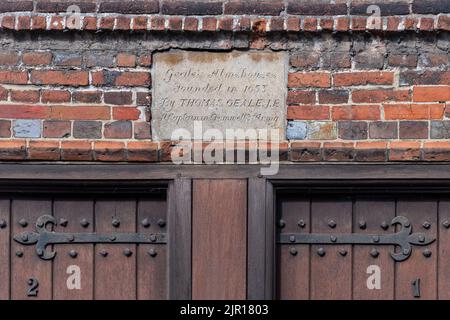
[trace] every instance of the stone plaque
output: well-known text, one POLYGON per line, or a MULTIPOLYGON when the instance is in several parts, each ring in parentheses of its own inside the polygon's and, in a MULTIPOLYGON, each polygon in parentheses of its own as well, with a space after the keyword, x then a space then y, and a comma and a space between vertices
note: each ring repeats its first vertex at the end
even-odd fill
MULTIPOLYGON (((287 83, 285 53, 257 52, 232 52, 220 53, 206 52, 172 51, 173 52, 157 53, 154 60, 152 120, 153 139, 158 140, 179 140, 172 135, 174 130, 182 128, 191 133, 191 139, 202 139, 201 135, 208 129, 218 129, 223 135, 225 140, 226 129, 257 129, 277 129, 281 140, 285 135, 287 83), (201 122, 201 133, 198 137, 198 126, 201 122), (196 133, 194 136, 194 122, 196 126, 196 133)), ((263 138, 258 134, 259 139, 263 138)))

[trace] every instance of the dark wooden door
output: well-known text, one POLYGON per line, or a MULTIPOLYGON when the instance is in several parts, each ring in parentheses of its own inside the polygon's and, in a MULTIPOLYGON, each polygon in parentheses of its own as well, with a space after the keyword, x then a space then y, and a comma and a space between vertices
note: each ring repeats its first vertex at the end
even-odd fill
POLYGON ((365 196, 349 195, 307 195, 292 195, 280 196, 277 202, 276 234, 293 234, 330 235, 330 243, 320 244, 276 243, 276 297, 280 299, 386 299, 448 299, 450 288, 448 273, 450 269, 450 257, 449 224, 450 218, 449 199, 435 196, 417 196, 413 197, 376 195, 365 196), (389 252, 400 250, 398 246, 377 244, 372 236, 398 233, 402 227, 397 224, 392 226, 390 221, 399 216, 406 217, 412 227, 412 234, 421 233, 436 241, 426 245, 412 245, 410 256, 404 261, 394 261, 389 252), (352 234, 367 235, 374 242, 369 244, 356 243, 352 244, 332 243, 332 239, 338 238, 343 234, 352 234))
POLYGON ((0 201, 0 299, 161 299, 166 299, 168 295, 167 244, 69 244, 57 244, 47 250, 57 252, 53 260, 43 260, 38 256, 35 245, 22 245, 12 238, 25 231, 35 231, 35 223, 40 216, 51 215, 56 219, 56 226, 52 227, 55 232, 68 234, 79 233, 92 233, 113 235, 117 233, 168 233, 166 196, 162 194, 140 196, 113 197, 77 196, 3 197, 0 201))

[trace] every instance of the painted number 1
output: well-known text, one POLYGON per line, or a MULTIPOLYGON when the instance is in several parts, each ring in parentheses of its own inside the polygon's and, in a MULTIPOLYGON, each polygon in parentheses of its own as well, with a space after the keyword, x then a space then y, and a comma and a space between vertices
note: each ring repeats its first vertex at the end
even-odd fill
POLYGON ((413 290, 413 296, 416 298, 420 298, 421 294, 420 293, 420 278, 417 279, 416 279, 412 282, 413 290))

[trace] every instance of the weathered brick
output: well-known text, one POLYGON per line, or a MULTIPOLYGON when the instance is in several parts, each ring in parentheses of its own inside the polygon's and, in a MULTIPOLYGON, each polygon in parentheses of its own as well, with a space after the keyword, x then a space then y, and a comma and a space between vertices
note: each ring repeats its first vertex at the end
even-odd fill
POLYGON ((389 66, 398 67, 405 67, 414 68, 417 66, 418 60, 418 56, 415 54, 390 54, 388 58, 388 64, 389 66))
POLYGON ((9 120, 0 120, 0 138, 7 138, 11 137, 11 121, 9 120))
POLYGON ((314 2, 302 0, 292 0, 288 2, 287 11, 288 14, 304 15, 309 16, 334 15, 347 15, 347 6, 345 1, 336 1, 336 3, 332 3, 326 0, 319 0, 314 2))
POLYGON ((330 77, 330 73, 326 72, 311 72, 309 73, 289 73, 288 78, 288 87, 292 88, 299 87, 318 87, 323 88, 330 87, 331 85, 330 77))
POLYGON ((297 68, 317 68, 319 65, 320 60, 320 56, 318 52, 300 52, 302 53, 297 53, 293 54, 290 58, 290 65, 297 68))
POLYGON ((308 127, 307 138, 309 140, 335 140, 337 137, 336 123, 332 121, 309 121, 308 124, 307 129, 308 127))
POLYGON ((25 52, 23 55, 22 60, 25 65, 29 65, 33 66, 40 65, 48 65, 51 63, 52 59, 52 53, 50 52, 25 52))
POLYGON ((23 138, 36 138, 41 137, 41 120, 19 119, 13 121, 13 131, 14 137, 23 138))
POLYGON ((202 20, 202 31, 216 31, 217 27, 217 19, 214 17, 204 17, 202 20))
POLYGON ((69 91, 65 90, 59 90, 45 89, 41 91, 41 102, 44 103, 57 103, 70 102, 71 100, 71 95, 69 91))
POLYGON ((136 0, 138 1, 105 1, 100 3, 99 12, 108 13, 138 14, 150 14, 159 12, 159 1, 155 0, 148 0, 142 1, 136 0))
POLYGON ((319 103, 322 104, 344 104, 348 103, 349 95, 348 91, 344 90, 320 90, 318 94, 319 103))
POLYGON ((349 30, 350 24, 350 19, 345 17, 341 17, 336 19, 336 23, 335 30, 338 31, 344 32, 349 30))
POLYGON ((376 122, 370 122, 369 125, 369 138, 372 139, 397 139, 398 135, 397 122, 396 122, 374 121, 376 122))
POLYGON ((62 71, 50 70, 46 71, 42 70, 31 70, 31 82, 34 84, 39 84, 62 85, 67 85, 76 87, 81 86, 85 86, 89 84, 89 77, 88 72, 84 71, 72 71, 74 70, 62 71))
POLYGON ((252 15, 266 15, 275 16, 280 14, 284 9, 284 5, 283 1, 279 0, 268 1, 266 0, 258 1, 252 0, 242 1, 238 0, 234 0, 225 3, 224 8, 224 14, 235 15, 243 15, 247 14, 252 15))
POLYGON ((96 17, 84 17, 83 22, 83 30, 86 30, 93 31, 97 30, 97 21, 98 21, 96 17))
POLYGON ((130 121, 113 121, 115 122, 106 123, 104 127, 104 134, 105 138, 124 139, 128 139, 132 137, 132 125, 130 121))
POLYGON ((63 12, 67 12, 69 6, 76 5, 80 10, 80 12, 84 13, 91 12, 95 12, 96 8, 96 4, 91 2, 83 1, 68 1, 70 2, 62 1, 38 1, 36 4, 36 12, 45 12, 54 13, 63 12))
POLYGON ((413 87, 413 101, 420 102, 433 102, 450 101, 450 88, 447 86, 429 86, 425 87, 413 87))
POLYGON ((367 27, 367 18, 357 17, 352 17, 351 20, 351 29, 355 31, 362 31, 366 29, 367 27))
POLYGON ((424 121, 400 121, 399 124, 399 138, 402 139, 427 139, 428 137, 428 122, 424 121))
POLYGON ((318 19, 316 18, 304 18, 303 21, 303 26, 302 28, 304 31, 308 31, 313 32, 318 30, 318 19))
POLYGON ((11 90, 11 101, 18 102, 36 103, 39 102, 40 98, 40 91, 38 90, 11 90))
POLYGON ((154 142, 128 142, 127 146, 128 154, 127 161, 137 161, 154 162, 158 161, 158 144, 154 142))
POLYGON ((0 100, 4 100, 3 101, 8 99, 8 90, 0 86, 0 100))
POLYGON ((130 30, 131 26, 131 18, 128 17, 118 16, 116 19, 114 30, 130 30))
POLYGON ((438 142, 424 142, 423 147, 423 160, 428 161, 449 161, 450 159, 450 143, 445 141, 440 141, 438 142))
POLYGON ((19 1, 16 0, 12 1, 4 1, 0 2, 0 13, 8 12, 33 11, 33 1, 19 1))
POLYGON ((47 120, 46 120, 43 124, 43 137, 46 138, 65 138, 70 137, 71 133, 71 125, 70 121, 47 120))
POLYGON ((30 141, 28 151, 28 159, 33 160, 60 160, 60 154, 59 141, 30 141))
POLYGON ((16 21, 15 16, 4 16, 1 21, 1 24, 2 28, 12 30, 16 29, 15 28, 15 23, 16 21))
POLYGON ((300 18, 296 17, 288 17, 286 21, 286 27, 287 31, 296 32, 300 30, 301 21, 300 18))
POLYGON ((93 151, 91 146, 91 142, 87 141, 61 141, 61 160, 72 161, 89 161, 93 160, 93 151))
POLYGON ((115 84, 119 86, 149 86, 151 83, 150 73, 148 72, 123 72, 118 74, 115 80, 115 84))
POLYGON ((142 66, 143 67, 150 67, 152 64, 152 55, 150 54, 143 54, 139 56, 138 61, 138 65, 142 66))
POLYGON ((54 51, 53 54, 53 64, 57 66, 81 66, 82 62, 82 57, 80 53, 78 52, 57 51, 54 51))
POLYGON ((136 56, 133 54, 125 53, 121 53, 117 55, 117 66, 120 67, 135 67, 136 65, 136 56))
POLYGON ((365 1, 367 0, 359 1, 351 1, 350 10, 351 15, 370 15, 374 14, 370 10, 368 14, 368 9, 370 5, 377 5, 380 9, 380 16, 408 15, 409 13, 409 4, 407 0, 399 1, 365 1))
POLYGON ((197 31, 198 29, 199 22, 197 18, 191 17, 186 17, 184 21, 184 24, 183 29, 186 31, 197 31))
POLYGON ((98 141, 94 143, 94 155, 96 160, 101 161, 126 161, 126 151, 125 144, 122 142, 102 141, 98 141))
MULTIPOLYGON (((450 71, 406 71, 400 73, 400 85, 450 85, 450 71)), ((446 88, 449 90, 450 92, 450 88, 446 88)))
POLYGON ((49 113, 49 108, 45 106, 31 105, 6 104, 2 104, 0 107, 0 118, 11 119, 44 119, 48 117, 49 113))
POLYGON ((101 91, 95 90, 83 90, 81 91, 73 91, 72 96, 73 102, 78 103, 100 103, 102 95, 101 91))
POLYGON ((148 21, 147 17, 145 16, 138 16, 133 18, 133 30, 138 31, 147 29, 148 21))
POLYGON ((419 120, 438 119, 442 119, 444 111, 444 104, 383 104, 384 110, 384 116, 386 120, 419 120))
POLYGON ((134 125, 134 138, 137 139, 151 139, 151 127, 149 122, 135 122, 134 125))
POLYGON ((418 19, 416 18, 408 18, 408 17, 404 19, 404 29, 407 30, 416 30, 418 25, 418 19))
POLYGON ((397 31, 399 28, 401 21, 400 17, 387 17, 387 21, 386 28, 387 31, 397 31))
POLYGON ((251 19, 247 16, 242 16, 238 18, 237 17, 235 29, 237 31, 245 31, 247 32, 251 30, 251 19))
POLYGON ((137 92, 136 95, 136 104, 140 106, 142 106, 151 105, 152 99, 151 93, 149 92, 137 92))
POLYGON ((98 139, 102 138, 102 122, 100 121, 74 121, 73 126, 73 137, 79 139, 98 139))
POLYGON ((164 17, 158 16, 152 16, 150 22, 150 29, 153 30, 164 31, 165 29, 165 21, 164 17))
POLYGON ((0 140, 0 159, 3 160, 24 160, 26 157, 26 142, 23 140, 4 141, 0 140))
POLYGON ((434 30, 434 18, 420 18, 419 29, 425 31, 430 31, 434 30))
POLYGON ((32 26, 32 30, 45 30, 46 28, 46 18, 43 16, 32 16, 31 20, 32 26))
POLYGON ((0 83, 5 84, 27 84, 28 80, 28 73, 25 71, 14 71, 0 70, 0 83))
POLYGON ((450 56, 446 54, 436 53, 422 52, 419 58, 419 61, 418 65, 420 68, 427 67, 440 67, 444 68, 448 65, 450 65, 450 56))
POLYGON ((0 65, 14 65, 18 64, 19 60, 20 60, 18 52, 12 51, 3 51, 1 52, 0 53, 0 65))
POLYGON ((120 105, 124 105, 131 104, 132 102, 132 92, 130 91, 110 91, 104 93, 104 102, 108 104, 120 105))
POLYGON ((168 20, 168 30, 177 31, 181 31, 182 29, 183 18, 181 17, 169 17, 168 20))
POLYGON ((134 107, 113 107, 112 110, 112 116, 114 120, 135 120, 139 119, 140 113, 139 109, 138 109, 134 107))
POLYGON ((315 102, 315 91, 304 91, 296 90, 294 91, 290 91, 288 92, 287 101, 288 104, 314 104, 315 102))
POLYGON ((322 62, 322 66, 320 66, 324 69, 328 69, 332 70, 336 69, 351 68, 351 61, 350 54, 347 52, 327 52, 322 54, 321 58, 322 62))
POLYGON ((59 16, 51 16, 50 19, 49 29, 52 30, 63 30, 64 28, 64 23, 65 17, 59 16))
POLYGON ((347 105, 345 106, 333 106, 331 114, 332 120, 380 120, 380 107, 377 105, 347 105))
POLYGON ((226 31, 232 31, 233 29, 233 24, 234 20, 233 17, 222 17, 219 19, 219 23, 218 26, 219 30, 226 31))
POLYGON ((354 90, 352 93, 352 101, 358 103, 376 103, 392 101, 410 101, 411 97, 409 90, 402 90, 380 89, 373 90, 354 90))
POLYGON ((20 16, 16 19, 18 19, 17 24, 17 30, 21 31, 22 30, 30 30, 31 28, 31 16, 20 16))
POLYGON ((172 1, 163 1, 161 8, 161 13, 168 15, 218 15, 222 14, 222 1, 210 1, 206 2, 202 1, 170 0, 172 1))
POLYGON ((99 29, 106 30, 113 30, 115 22, 115 18, 113 17, 101 17, 101 19, 99 25, 99 29))
POLYGON ((302 121, 288 121, 287 127, 286 130, 286 138, 289 140, 303 140, 306 138, 307 132, 307 126, 306 122, 302 121))
POLYGON ((450 11, 450 5, 449 0, 425 0, 427 1, 419 0, 414 0, 412 6, 412 12, 414 13, 425 14, 430 14, 449 13, 450 11))
POLYGON ((354 144, 349 142, 345 143, 339 142, 326 142, 323 146, 323 159, 326 161, 353 161, 355 156, 355 151, 354 144))
POLYGON ((450 29, 450 17, 446 16, 443 15, 438 18, 438 25, 437 23, 438 29, 446 30, 449 31, 450 29))
POLYGON ((390 144, 389 161, 416 161, 421 159, 421 155, 420 142, 409 142, 400 141, 396 142, 391 142, 390 144))
POLYGON ((344 86, 367 85, 392 85, 394 80, 394 74, 391 72, 348 72, 344 73, 337 73, 333 75, 334 86, 344 86))
POLYGON ((320 143, 312 142, 292 142, 290 148, 290 161, 322 161, 322 151, 320 143))
POLYGON ((359 121, 339 121, 338 124, 338 134, 339 138, 346 140, 363 140, 368 138, 368 126, 367 122, 359 121))
POLYGON ((330 117, 329 106, 301 105, 297 106, 288 106, 287 119, 292 120, 328 120, 330 117))
POLYGON ((284 18, 282 17, 272 17, 270 20, 270 30, 273 31, 283 31, 284 29, 284 18))
POLYGON ((321 17, 319 24, 319 25, 322 30, 328 31, 332 31, 334 27, 334 19, 322 18, 321 17))
POLYGON ((387 142, 357 142, 355 148, 355 160, 364 162, 365 161, 369 161, 376 162, 383 161, 383 162, 387 160, 387 142))
POLYGON ((450 121, 431 121, 430 134, 430 138, 433 139, 450 139, 450 121))
POLYGON ((110 108, 105 106, 53 106, 50 108, 50 112, 48 116, 49 119, 62 120, 108 120, 110 117, 110 108))
POLYGON ((106 51, 90 51, 85 54, 85 63, 86 67, 113 67, 115 66, 114 61, 114 56, 110 53, 106 51))

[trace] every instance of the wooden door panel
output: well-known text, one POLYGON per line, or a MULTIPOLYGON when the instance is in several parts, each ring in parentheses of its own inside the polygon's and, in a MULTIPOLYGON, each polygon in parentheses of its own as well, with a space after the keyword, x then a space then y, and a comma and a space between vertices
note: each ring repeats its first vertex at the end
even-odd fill
POLYGON ((10 232, 10 199, 6 198, 0 198, 0 300, 6 300, 10 298, 10 232))
POLYGON ((192 250, 193 299, 245 299, 246 295, 246 241, 247 185, 246 180, 195 180, 193 184, 193 246, 192 250))
POLYGON ((444 300, 450 300, 450 227, 450 200, 439 201, 439 222, 437 226, 439 237, 438 241, 439 245, 438 258, 438 298, 444 300))

